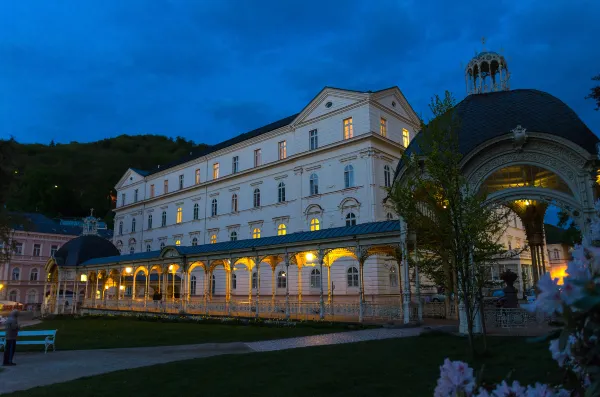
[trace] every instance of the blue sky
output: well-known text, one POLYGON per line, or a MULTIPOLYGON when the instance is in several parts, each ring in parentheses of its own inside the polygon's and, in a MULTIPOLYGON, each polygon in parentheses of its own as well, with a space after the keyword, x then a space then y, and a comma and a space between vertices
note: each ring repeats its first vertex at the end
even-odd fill
POLYGON ((162 134, 212 144, 300 111, 325 85, 362 90, 373 90, 398 85, 419 115, 428 116, 427 105, 431 96, 448 89, 460 100, 465 96, 463 67, 481 46, 481 36, 487 37, 486 49, 503 50, 512 73, 512 88, 536 88, 555 95, 571 106, 594 132, 600 132, 600 112, 594 111, 594 102, 583 99, 593 84, 591 77, 600 73, 600 2, 595 0, 495 1, 326 1, 192 0, 184 1, 138 0, 0 1, 0 138, 12 135, 22 142, 85 142, 125 134, 162 134))

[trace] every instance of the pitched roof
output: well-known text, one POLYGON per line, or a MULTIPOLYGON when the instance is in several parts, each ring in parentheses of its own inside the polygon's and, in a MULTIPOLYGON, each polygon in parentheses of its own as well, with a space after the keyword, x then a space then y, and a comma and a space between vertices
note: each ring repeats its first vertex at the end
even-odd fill
POLYGON ((549 224, 544 224, 544 228, 546 240, 546 244, 564 244, 565 240, 564 235, 566 230, 556 226, 549 224))
MULTIPOLYGON (((11 217, 14 219, 13 229, 19 231, 41 233, 48 234, 63 235, 78 236, 82 234, 82 227, 80 226, 62 225, 58 222, 39 213, 11 213, 11 217)), ((97 231, 100 236, 106 239, 111 238, 113 233, 112 230, 102 229, 97 231)))
MULTIPOLYGON (((313 231, 292 233, 281 236, 274 236, 252 239, 222 242, 213 244, 207 244, 195 246, 177 246, 173 247, 178 251, 180 255, 194 255, 242 250, 278 245, 285 246, 293 243, 313 241, 364 235, 366 234, 390 232, 399 232, 400 229, 398 220, 365 223, 353 226, 346 226, 313 231)), ((153 251, 126 255, 114 256, 92 259, 85 261, 82 265, 87 266, 111 263, 128 262, 139 260, 144 260, 159 259, 161 251, 153 251)))

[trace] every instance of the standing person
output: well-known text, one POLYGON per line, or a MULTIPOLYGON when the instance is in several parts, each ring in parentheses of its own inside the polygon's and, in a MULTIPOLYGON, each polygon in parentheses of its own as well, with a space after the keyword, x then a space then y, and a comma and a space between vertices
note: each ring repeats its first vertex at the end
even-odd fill
POLYGON ((3 366, 9 366, 16 365, 13 361, 14 356, 16 348, 16 342, 19 329, 18 320, 18 310, 13 310, 8 317, 5 323, 6 339, 6 343, 4 351, 4 355, 3 366))

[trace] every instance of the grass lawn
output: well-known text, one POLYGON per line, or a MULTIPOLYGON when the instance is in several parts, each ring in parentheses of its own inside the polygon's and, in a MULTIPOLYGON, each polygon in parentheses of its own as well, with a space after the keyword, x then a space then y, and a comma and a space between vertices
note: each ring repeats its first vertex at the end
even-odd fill
MULTIPOLYGON (((190 395, 213 396, 280 396, 293 397, 380 396, 423 397, 432 396, 443 358, 467 360, 466 340, 454 336, 429 335, 419 337, 290 350, 286 351, 205 358, 116 372, 11 394, 16 397, 58 396, 69 395, 76 391, 78 397, 105 396, 108 391, 115 391, 120 395, 173 396, 190 395)), ((556 364, 552 360, 546 343, 528 343, 523 337, 490 337, 490 355, 474 362, 476 370, 485 362, 484 380, 494 382, 499 381, 514 369, 513 378, 525 383, 542 382, 559 382, 561 378, 556 364)))
MULTIPOLYGON (((175 322, 169 322, 147 321, 122 317, 90 317, 76 318, 64 317, 44 321, 40 324, 25 329, 28 330, 42 330, 57 329, 56 344, 58 350, 90 349, 191 344, 218 342, 254 341, 320 334, 343 331, 343 326, 324 327, 312 328, 305 325, 297 327, 273 327, 175 322)), ((28 347, 22 346, 19 350, 35 351, 40 350, 39 346, 28 347)))

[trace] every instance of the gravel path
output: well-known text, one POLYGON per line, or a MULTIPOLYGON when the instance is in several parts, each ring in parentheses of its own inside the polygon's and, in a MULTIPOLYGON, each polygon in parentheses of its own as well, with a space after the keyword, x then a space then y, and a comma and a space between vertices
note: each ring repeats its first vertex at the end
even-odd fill
POLYGON ((244 343, 211 343, 195 345, 164 346, 154 347, 86 350, 61 351, 44 353, 17 353, 15 360, 19 365, 12 367, 5 367, 0 373, 0 394, 58 383, 119 370, 148 366, 176 361, 227 354, 236 354, 271 351, 316 346, 359 342, 364 341, 417 336, 423 328, 411 328, 409 329, 376 329, 265 341, 244 343))

